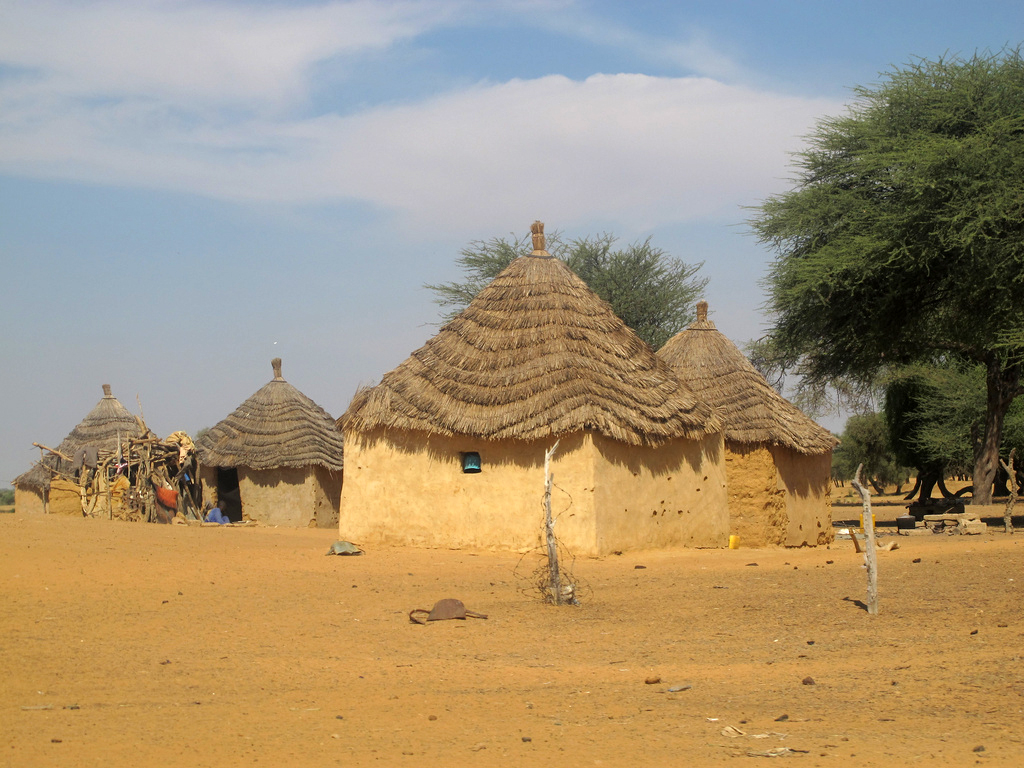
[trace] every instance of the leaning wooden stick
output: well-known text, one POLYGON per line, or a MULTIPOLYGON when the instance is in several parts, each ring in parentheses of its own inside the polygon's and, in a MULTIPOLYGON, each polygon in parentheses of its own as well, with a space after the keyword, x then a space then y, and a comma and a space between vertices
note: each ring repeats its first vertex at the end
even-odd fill
POLYGON ((1014 531, 1012 521, 1013 509, 1018 498, 1019 486, 1014 465, 1014 461, 1016 452, 1016 447, 1010 451, 1008 462, 999 461, 1007 473, 1010 486, 1010 493, 1007 505, 1004 514, 1004 525, 1005 533, 1012 534, 1014 531))
POLYGON ((870 615, 877 615, 878 611, 877 578, 877 556, 875 542, 873 517, 871 512, 870 495, 860 479, 863 463, 858 468, 852 484, 861 497, 863 504, 863 525, 865 533, 865 558, 867 567, 868 581, 867 610, 870 615))

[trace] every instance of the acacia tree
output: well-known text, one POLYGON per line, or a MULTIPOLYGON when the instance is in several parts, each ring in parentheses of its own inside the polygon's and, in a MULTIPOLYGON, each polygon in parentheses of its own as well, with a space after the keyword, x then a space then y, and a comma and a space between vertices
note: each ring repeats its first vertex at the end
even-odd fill
MULTIPOLYGON (((615 249, 616 237, 607 234, 566 241, 557 233, 547 236, 547 251, 564 261, 593 291, 610 304, 617 315, 654 349, 660 348, 671 336, 685 328, 693 320, 693 308, 706 287, 707 279, 696 277, 702 263, 694 265, 687 264, 652 245, 649 238, 622 248, 615 249)), ((423 286, 435 292, 435 302, 446 308, 444 315, 446 320, 457 314, 492 280, 516 258, 532 252, 532 239, 528 236, 521 239, 494 238, 484 241, 474 241, 461 251, 456 262, 466 275, 464 281, 423 286)))
POLYGON ((953 356, 985 366, 986 416, 973 459, 973 503, 990 503, 1005 413, 1021 389, 1021 367, 1024 356, 1024 61, 1019 50, 934 61, 923 60, 884 74, 876 86, 855 88, 855 101, 845 116, 824 118, 808 138, 808 148, 797 155, 795 189, 764 201, 751 223, 760 240, 778 253, 766 280, 773 342, 785 366, 798 369, 816 383, 848 375, 868 380, 889 366, 915 361, 929 362, 953 356))

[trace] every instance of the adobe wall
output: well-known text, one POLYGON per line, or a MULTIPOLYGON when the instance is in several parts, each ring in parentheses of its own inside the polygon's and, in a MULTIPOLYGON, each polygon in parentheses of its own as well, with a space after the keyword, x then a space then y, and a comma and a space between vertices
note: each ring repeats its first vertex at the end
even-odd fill
POLYGON ((597 486, 595 502, 598 538, 596 554, 602 555, 621 550, 679 547, 723 547, 728 545, 729 525, 724 447, 721 432, 699 441, 675 440, 657 447, 632 447, 595 435, 596 454, 595 479, 597 486))
MULTIPOLYGON (((544 453, 555 441, 489 441, 463 436, 447 436, 399 430, 360 432, 349 429, 345 434, 345 475, 341 496, 339 537, 362 544, 386 543, 398 545, 524 551, 540 547, 543 522, 544 453), (464 474, 461 463, 464 452, 479 452, 482 472, 464 474)), ((556 487, 551 500, 558 538, 575 554, 596 554, 598 548, 594 522, 594 464, 592 443, 582 433, 562 438, 551 465, 556 487)))
POLYGON ((317 528, 334 528, 338 527, 340 502, 343 475, 341 471, 334 472, 318 466, 313 470, 315 475, 313 520, 317 528))
POLYGON ((38 489, 32 488, 15 486, 15 512, 19 514, 44 514, 46 510, 42 491, 38 489))
POLYGON ((264 524, 306 528, 314 518, 316 489, 318 485, 313 468, 282 468, 266 470, 254 470, 244 467, 238 467, 239 490, 242 506, 243 519, 257 521, 264 524))
POLYGON ((778 487, 785 491, 786 509, 788 522, 784 544, 788 547, 825 545, 833 541, 831 485, 830 479, 831 465, 831 453, 810 456, 777 446, 772 446, 772 452, 778 473, 778 487))
POLYGON ((51 514, 57 514, 83 517, 83 511, 81 493, 78 484, 56 477, 51 480, 49 496, 49 510, 51 514))
POLYGON ((788 513, 785 490, 781 487, 774 456, 765 444, 747 444, 728 441, 725 449, 730 533, 739 536, 740 547, 760 547, 783 546, 786 542, 788 526, 788 513))

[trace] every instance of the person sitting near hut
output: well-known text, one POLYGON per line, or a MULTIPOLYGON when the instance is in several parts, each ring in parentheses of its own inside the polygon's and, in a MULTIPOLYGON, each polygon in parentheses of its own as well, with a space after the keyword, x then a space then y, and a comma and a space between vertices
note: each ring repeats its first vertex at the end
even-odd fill
POLYGON ((219 506, 211 507, 205 517, 205 522, 214 522, 222 525, 230 523, 231 521, 222 511, 219 506))

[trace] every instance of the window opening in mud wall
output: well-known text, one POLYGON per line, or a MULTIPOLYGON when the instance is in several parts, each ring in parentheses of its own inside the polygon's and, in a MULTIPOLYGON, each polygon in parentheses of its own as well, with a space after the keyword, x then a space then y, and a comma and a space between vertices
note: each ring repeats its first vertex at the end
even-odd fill
POLYGON ((229 468, 217 467, 217 496, 218 504, 223 514, 227 516, 232 522, 242 522, 242 506, 240 496, 238 473, 236 468, 229 468))
POLYGON ((479 452, 463 452, 461 455, 461 464, 463 473, 471 474, 481 472, 481 460, 479 452))

